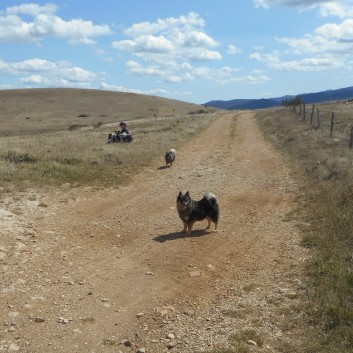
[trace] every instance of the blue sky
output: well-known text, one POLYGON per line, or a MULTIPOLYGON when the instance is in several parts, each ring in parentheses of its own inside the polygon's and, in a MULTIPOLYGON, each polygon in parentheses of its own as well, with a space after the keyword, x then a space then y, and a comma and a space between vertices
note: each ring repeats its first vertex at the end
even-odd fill
POLYGON ((353 86, 353 1, 297 0, 117 0, 88 1, 84 0, 48 1, 35 1, 31 2, 2 0, 0 4, 0 89, 56 87, 76 87, 131 92, 153 95, 197 103, 205 103, 211 100, 226 100, 242 98, 269 98, 353 86))

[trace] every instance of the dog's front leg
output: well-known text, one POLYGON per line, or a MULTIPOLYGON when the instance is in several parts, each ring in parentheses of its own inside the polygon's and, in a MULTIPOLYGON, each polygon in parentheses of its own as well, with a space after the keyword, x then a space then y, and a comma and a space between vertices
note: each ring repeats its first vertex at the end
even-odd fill
POLYGON ((184 228, 183 232, 184 231, 185 234, 187 231, 187 227, 188 225, 186 221, 183 221, 184 228))
POLYGON ((188 225, 188 235, 190 236, 191 235, 194 223, 195 222, 189 222, 188 225))

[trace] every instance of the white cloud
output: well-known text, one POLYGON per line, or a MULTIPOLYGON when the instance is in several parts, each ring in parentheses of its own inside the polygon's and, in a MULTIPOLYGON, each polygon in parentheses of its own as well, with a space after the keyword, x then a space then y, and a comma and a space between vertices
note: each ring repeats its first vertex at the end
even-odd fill
POLYGON ((327 3, 320 6, 320 12, 319 12, 322 17, 335 16, 342 18, 348 17, 352 17, 353 15, 353 6, 352 6, 334 1, 327 3))
POLYGON ((194 78, 193 69, 194 64, 200 62, 210 62, 223 60, 220 52, 214 49, 219 45, 218 42, 205 32, 205 21, 197 14, 192 12, 185 16, 181 16, 177 18, 158 19, 156 22, 143 22, 135 24, 123 32, 128 38, 118 41, 112 42, 112 47, 120 51, 124 51, 139 59, 139 63, 135 60, 129 60, 126 65, 128 72, 136 75, 155 76, 161 78, 164 82, 177 83, 191 82, 194 78))
POLYGON ((165 76, 164 80, 165 82, 176 83, 185 83, 190 82, 194 80, 194 76, 190 73, 184 73, 177 75, 178 74, 173 74, 166 76, 165 76))
POLYGON ((130 38, 120 41, 116 41, 112 43, 113 48, 127 52, 146 61, 157 63, 163 63, 167 61, 175 63, 181 61, 207 61, 220 60, 222 57, 220 53, 212 48, 219 46, 216 40, 215 40, 204 31, 205 22, 198 14, 190 12, 187 16, 181 16, 178 18, 158 19, 155 23, 145 22, 135 24, 123 32, 130 38))
POLYGON ((174 49, 173 43, 171 42, 163 36, 142 35, 134 40, 124 40, 113 43, 113 48, 126 51, 132 52, 136 54, 139 53, 157 54, 168 53, 174 49))
POLYGON ((92 81, 96 78, 96 74, 79 67, 74 66, 70 63, 65 61, 53 62, 41 59, 31 59, 20 62, 15 62, 9 63, 0 59, 0 73, 7 75, 12 75, 19 76, 19 81, 22 83, 37 85, 56 86, 72 86, 89 87, 92 81))
POLYGON ((241 68, 237 68, 226 66, 219 68, 211 68, 203 66, 204 67, 198 67, 193 70, 195 77, 205 80, 211 81, 219 85, 224 85, 232 83, 253 84, 258 84, 265 83, 271 79, 259 70, 254 70, 251 74, 240 76, 242 75, 237 75, 241 68))
POLYGON ((152 65, 144 66, 137 62, 131 60, 126 63, 129 72, 139 76, 154 76, 168 83, 187 83, 195 81, 195 79, 201 79, 207 81, 211 81, 214 83, 223 85, 238 80, 234 80, 235 74, 241 69, 228 66, 224 66, 220 68, 215 68, 204 66, 195 67, 184 63, 178 66, 171 68, 167 65, 163 67, 159 65, 152 65))
POLYGON ((100 84, 100 88, 104 90, 115 91, 125 92, 130 93, 143 93, 141 90, 131 89, 125 87, 120 85, 112 85, 105 82, 101 82, 100 84))
POLYGON ((228 44, 227 50, 228 54, 235 55, 233 54, 238 54, 242 52, 241 49, 240 49, 234 45, 230 44, 229 46, 228 44))
POLYGON ((156 65, 157 66, 144 66, 135 61, 130 60, 126 64, 129 72, 136 75, 141 76, 154 76, 162 78, 164 82, 176 83, 189 82, 193 80, 193 76, 190 73, 177 70, 172 70, 169 68, 156 65), (178 74, 175 73, 178 72, 178 74))
POLYGON ((273 6, 294 7, 300 10, 304 10, 308 9, 317 8, 319 15, 323 17, 334 16, 342 18, 353 17, 353 8, 351 0, 253 0, 255 7, 261 7, 267 9, 273 6))
MULTIPOLYGON (((308 34, 301 38, 277 38, 279 42, 287 44, 291 48, 292 52, 297 55, 314 54, 324 56, 330 55, 333 56, 340 56, 344 55, 347 59, 353 60, 353 19, 346 19, 339 23, 328 23, 317 28, 314 35, 308 34)), ((343 60, 345 58, 339 58, 343 60)))
POLYGON ((109 53, 104 50, 100 48, 95 50, 96 55, 103 61, 108 62, 114 62, 113 57, 110 56, 109 53))
POLYGON ((282 60, 279 55, 275 53, 269 54, 262 54, 257 52, 250 55, 250 58, 255 60, 266 64, 266 66, 272 69, 283 71, 319 71, 344 67, 344 61, 337 58, 332 57, 328 56, 324 57, 313 57, 305 58, 298 60, 282 60))
POLYGON ((117 85, 112 85, 105 82, 101 82, 100 87, 101 85, 101 89, 113 91, 142 94, 150 95, 167 96, 190 96, 192 92, 184 92, 172 91, 164 89, 139 90, 135 89, 127 88, 125 86, 117 85))
POLYGON ((324 3, 329 3, 333 1, 331 0, 254 0, 254 5, 257 7, 269 8, 272 6, 296 7, 301 8, 306 8, 310 7, 317 6, 324 3))
POLYGON ((333 39, 338 41, 341 42, 349 42, 353 43, 353 18, 349 19, 347 19, 343 21, 339 24, 333 23, 329 23, 322 26, 316 29, 316 33, 321 36, 329 39, 333 39))
POLYGON ((178 33, 180 28, 184 29, 186 31, 196 28, 202 29, 205 25, 205 21, 197 14, 191 11, 187 16, 181 16, 177 18, 158 19, 155 23, 147 22, 143 22, 135 24, 129 28, 124 31, 126 35, 133 38, 138 37, 142 35, 153 34, 163 32, 171 33, 176 30, 178 33))
POLYGON ((239 71, 239 68, 235 68, 227 66, 224 66, 220 68, 212 68, 204 66, 193 69, 193 72, 196 77, 201 78, 205 80, 209 80, 214 82, 218 84, 224 84, 230 82, 234 79, 234 75, 239 71))
POLYGON ((80 19, 73 19, 66 21, 55 15, 57 11, 57 6, 53 4, 47 4, 43 6, 35 4, 24 4, 17 6, 9 7, 0 13, 0 42, 38 42, 47 37, 55 37, 68 39, 70 43, 77 43, 90 44, 94 43, 94 38, 112 33, 108 25, 96 25, 91 22, 80 19), (31 18, 30 20, 23 18, 24 15, 31 18))
POLYGON ((167 70, 157 66, 144 66, 135 61, 130 60, 126 63, 126 67, 127 67, 129 72, 135 74, 139 76, 164 76, 167 74, 167 70))
MULTIPOLYGON (((262 53, 260 50, 249 56, 253 59, 263 63, 268 67, 272 69, 286 71, 321 71, 342 68, 352 68, 353 60, 353 18, 346 18, 337 23, 333 22, 317 27, 313 33, 309 33, 299 38, 292 38, 288 37, 276 38, 277 42, 288 46, 280 51, 268 53, 262 53)), ((340 8, 338 2, 333 1, 324 5, 330 6, 331 10, 340 8)), ((340 13, 336 11, 337 15, 340 13)))
POLYGON ((45 14, 49 15, 54 14, 57 10, 58 9, 57 5, 53 4, 46 4, 42 6, 37 4, 31 3, 27 3, 29 4, 23 4, 6 8, 5 12, 7 15, 22 14, 28 15, 35 16, 42 14, 45 14))
POLYGON ((203 32, 193 30, 193 31, 184 33, 180 32, 177 35, 175 39, 178 44, 179 47, 199 47, 203 48, 208 47, 214 47, 218 46, 218 44, 215 40, 205 33, 203 32))
POLYGON ((40 75, 31 75, 26 77, 20 78, 20 82, 23 83, 33 85, 31 84, 38 85, 48 85, 49 83, 48 79, 47 78, 40 75))
POLYGON ((220 60, 222 59, 222 55, 219 52, 211 50, 205 49, 199 49, 201 50, 197 51, 192 50, 189 55, 189 59, 192 61, 211 61, 220 60))

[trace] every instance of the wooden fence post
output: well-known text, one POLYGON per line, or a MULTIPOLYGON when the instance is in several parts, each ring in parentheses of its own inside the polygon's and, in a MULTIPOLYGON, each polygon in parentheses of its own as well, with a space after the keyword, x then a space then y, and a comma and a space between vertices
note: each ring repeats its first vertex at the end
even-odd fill
POLYGON ((349 144, 349 148, 352 149, 353 145, 353 127, 351 128, 350 139, 349 144))
POLYGON ((314 109, 315 105, 313 103, 312 108, 310 120, 310 125, 312 125, 313 121, 314 109))
POLYGON ((318 108, 317 109, 317 128, 320 128, 320 112, 318 108))
POLYGON ((334 137, 333 136, 334 121, 335 117, 335 113, 333 111, 331 115, 330 131, 330 138, 334 137))
POLYGON ((306 119, 306 107, 304 102, 303 104, 303 120, 305 123, 306 119))

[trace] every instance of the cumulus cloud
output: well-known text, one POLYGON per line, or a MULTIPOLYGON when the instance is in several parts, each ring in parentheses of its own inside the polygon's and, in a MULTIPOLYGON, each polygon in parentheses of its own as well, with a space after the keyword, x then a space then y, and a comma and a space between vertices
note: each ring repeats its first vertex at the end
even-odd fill
MULTIPOLYGON (((296 38, 290 37, 286 37, 276 38, 276 41, 287 46, 280 51, 282 52, 262 53, 260 49, 249 57, 263 63, 268 67, 272 69, 287 71, 319 71, 350 67, 353 61, 353 18, 348 18, 350 11, 344 11, 346 3, 337 1, 329 1, 322 5, 321 11, 327 10, 326 15, 335 13, 335 15, 342 18, 340 21, 327 23, 316 28, 313 33, 308 33, 301 37, 296 38)), ((322 3, 318 1, 316 2, 311 2, 312 5, 322 3)), ((282 3, 290 3, 286 1, 279 1, 282 3)), ((353 8, 350 7, 352 13, 353 8)))
POLYGON ((50 4, 40 5, 32 3, 27 3, 29 4, 23 4, 6 8, 4 12, 8 15, 24 14, 27 15, 36 16, 41 14, 45 14, 50 15, 54 14, 58 9, 57 5, 53 4, 50 4))
POLYGON ((182 16, 178 18, 158 19, 156 23, 144 22, 135 24, 123 32, 129 39, 113 42, 112 47, 122 51, 126 51, 136 56, 146 58, 150 61, 158 62, 163 60, 164 57, 173 58, 173 60, 185 59, 198 60, 219 60, 222 54, 210 49, 218 46, 218 42, 204 32, 204 21, 197 13, 191 13, 187 16, 182 16), (199 51, 203 52, 200 56, 199 51))
POLYGON ((112 47, 120 51, 127 52, 136 58, 139 62, 134 60, 127 63, 128 71, 133 74, 151 76, 151 75, 158 76, 164 81, 178 83, 191 81, 194 77, 190 71, 194 64, 200 62, 210 62, 222 60, 222 54, 216 50, 218 42, 205 32, 205 21, 197 14, 192 12, 185 16, 181 16, 177 18, 158 19, 156 22, 143 22, 135 24, 125 30, 124 33, 127 38, 122 40, 113 42, 112 47))
POLYGON ((70 63, 65 61, 53 62, 37 58, 35 59, 30 59, 19 62, 6 62, 0 59, 0 73, 7 75, 14 75, 19 77, 19 81, 22 83, 34 85, 63 86, 89 87, 92 81, 96 78, 96 74, 79 67, 75 66, 70 63))
POLYGON ((254 3, 256 7, 270 8, 272 6, 282 6, 289 7, 306 8, 316 6, 325 3, 329 3, 333 1, 331 0, 254 0, 254 3))
POLYGON ((129 72, 138 76, 154 76, 162 78, 164 82, 177 83, 182 83, 189 82, 193 80, 193 76, 188 72, 184 72, 182 69, 182 65, 178 67, 182 70, 177 70, 176 68, 164 67, 156 65, 152 65, 144 66, 139 63, 131 60, 126 63, 129 72))
POLYGON ((322 70, 339 68, 344 66, 344 61, 338 58, 328 56, 324 57, 310 57, 297 60, 283 60, 279 55, 275 53, 269 54, 262 54, 257 52, 250 55, 250 58, 255 60, 261 62, 265 63, 269 68, 282 71, 322 71, 322 70))
POLYGON ((352 16, 353 11, 352 10, 352 6, 349 11, 348 7, 347 7, 340 3, 334 2, 330 2, 322 5, 319 12, 322 17, 335 16, 343 18, 343 17, 352 16))
POLYGON ((353 43, 353 18, 350 18, 345 20, 338 24, 334 23, 329 23, 322 26, 316 29, 316 33, 321 36, 325 38, 336 40, 336 41, 346 43, 353 43))
POLYGON ((276 39, 280 42, 287 44, 293 53, 298 55, 313 54, 324 56, 331 55, 329 56, 339 55, 351 60, 353 59, 353 18, 348 18, 339 23, 328 23, 321 26, 316 29, 314 34, 307 34, 300 38, 291 38, 285 37, 276 39))
POLYGON ((43 38, 50 37, 64 38, 69 40, 69 42, 75 44, 77 43, 90 44, 94 43, 94 38, 113 33, 108 25, 96 25, 91 21, 87 21, 80 19, 73 19, 66 21, 56 15, 58 7, 53 4, 40 5, 36 4, 23 4, 18 6, 9 7, 0 13, 0 43, 11 42, 40 42, 43 38))
POLYGON ((268 9, 273 6, 293 7, 304 10, 306 9, 317 8, 319 15, 323 17, 334 16, 343 18, 352 17, 353 15, 353 8, 351 0, 310 0, 312 1, 304 0, 254 0, 255 7, 259 7, 263 8, 268 9))
POLYGON ((232 55, 241 53, 241 49, 240 49, 234 45, 230 44, 229 46, 228 44, 227 50, 228 54, 231 54, 232 55))
POLYGON ((142 35, 149 34, 153 34, 161 32, 166 32, 170 33, 175 30, 184 29, 185 31, 192 30, 196 28, 200 28, 201 29, 205 27, 205 22, 197 13, 191 12, 186 16, 180 16, 179 18, 175 18, 159 19, 154 23, 148 22, 143 22, 135 24, 123 32, 130 37, 138 37, 142 35))
POLYGON ((225 66, 218 68, 212 68, 204 66, 200 66, 202 67, 195 68, 193 71, 193 75, 194 73, 195 77, 201 78, 204 80, 209 80, 216 83, 221 84, 231 83, 234 78, 234 76, 239 70, 239 68, 234 68, 229 66, 225 66))

